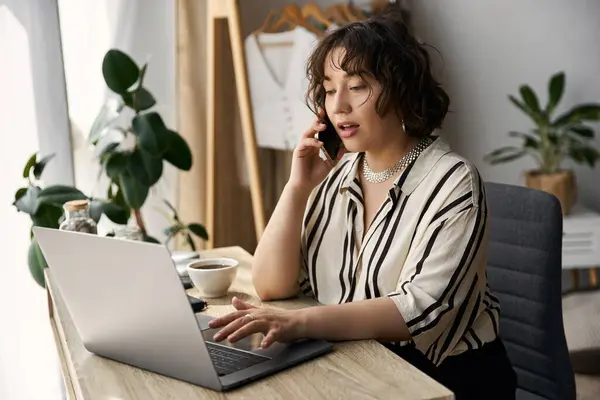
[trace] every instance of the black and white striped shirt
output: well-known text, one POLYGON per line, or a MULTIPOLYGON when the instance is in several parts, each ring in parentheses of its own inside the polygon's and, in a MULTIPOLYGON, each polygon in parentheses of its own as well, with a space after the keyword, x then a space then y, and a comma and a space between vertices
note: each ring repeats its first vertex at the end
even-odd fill
POLYGON ((498 334, 499 303, 487 287, 486 270, 488 239, 488 212, 483 184, 478 172, 472 164, 452 151, 444 140, 438 137, 396 180, 366 233, 363 224, 364 205, 358 173, 362 153, 346 154, 320 185, 313 190, 305 211, 302 234, 302 267, 300 285, 304 293, 313 296, 322 304, 336 304, 385 296, 394 300, 411 333, 411 342, 437 366, 448 356, 458 354, 494 340, 498 334))

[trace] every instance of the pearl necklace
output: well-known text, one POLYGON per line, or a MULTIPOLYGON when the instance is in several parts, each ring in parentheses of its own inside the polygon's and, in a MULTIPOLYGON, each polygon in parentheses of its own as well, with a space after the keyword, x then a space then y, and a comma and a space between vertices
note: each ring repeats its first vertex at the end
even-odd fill
POLYGON ((381 183, 388 180, 415 160, 420 154, 424 150, 431 144, 432 140, 428 137, 423 139, 398 161, 395 164, 381 172, 373 172, 369 166, 367 160, 366 155, 363 154, 363 175, 366 180, 371 183, 381 183))

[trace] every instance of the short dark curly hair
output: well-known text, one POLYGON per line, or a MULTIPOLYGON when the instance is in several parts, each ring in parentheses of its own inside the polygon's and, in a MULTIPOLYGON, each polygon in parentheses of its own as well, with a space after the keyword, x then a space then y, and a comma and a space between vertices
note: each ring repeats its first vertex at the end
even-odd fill
POLYGON ((382 118, 392 107, 404 124, 407 135, 419 137, 430 135, 435 129, 440 128, 448 111, 449 97, 432 75, 430 68, 430 58, 425 46, 419 43, 410 33, 398 12, 389 12, 385 14, 373 16, 366 20, 348 24, 331 31, 321 38, 308 60, 307 67, 307 74, 309 85, 306 97, 307 106, 316 114, 325 107, 325 91, 323 87, 325 63, 330 53, 338 47, 345 50, 343 57, 336 66, 348 73, 364 77, 369 75, 381 84, 382 92, 376 102, 376 111, 382 118))

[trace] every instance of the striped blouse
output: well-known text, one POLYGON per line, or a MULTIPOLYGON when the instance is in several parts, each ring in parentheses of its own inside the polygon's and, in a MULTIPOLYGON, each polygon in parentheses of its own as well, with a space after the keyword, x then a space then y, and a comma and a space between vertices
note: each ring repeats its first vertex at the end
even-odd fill
POLYGON ((493 341, 498 334, 499 302, 487 287, 486 268, 488 241, 488 213, 483 183, 476 168, 466 160, 453 152, 442 138, 437 137, 395 181, 369 228, 363 226, 364 205, 358 172, 362 153, 347 153, 322 183, 312 191, 305 212, 302 233, 300 286, 304 294, 313 296, 322 304, 335 304, 386 296, 394 301, 411 334, 411 340, 396 345, 412 344, 437 366, 448 356, 455 355, 493 341))

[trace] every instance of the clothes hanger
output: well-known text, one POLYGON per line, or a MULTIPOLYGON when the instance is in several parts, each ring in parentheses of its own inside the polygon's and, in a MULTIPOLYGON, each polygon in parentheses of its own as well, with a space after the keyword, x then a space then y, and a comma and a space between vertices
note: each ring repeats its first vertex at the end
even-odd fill
POLYGON ((279 16, 281 17, 282 10, 278 9, 280 10, 271 10, 267 15, 262 25, 257 29, 252 33, 266 33, 271 30, 270 29, 273 23, 273 19, 279 16))
POLYGON ((266 18, 262 25, 252 33, 257 37, 257 41, 260 47, 269 46, 289 46, 295 43, 292 41, 278 41, 270 43, 264 43, 258 40, 258 35, 263 34, 276 33, 284 31, 288 31, 295 29, 297 26, 301 26, 314 34, 322 34, 324 31, 316 27, 302 17, 302 13, 298 5, 292 4, 284 7, 278 10, 273 10, 268 13, 266 18))
POLYGON ((276 32, 283 25, 287 24, 289 25, 300 26, 315 34, 319 35, 323 33, 323 31, 312 24, 307 20, 303 17, 302 12, 299 6, 295 4, 290 4, 283 7, 282 12, 282 17, 274 24, 273 28, 276 32))
POLYGON ((284 26, 288 28, 287 30, 291 30, 295 28, 298 24, 289 8, 284 8, 280 10, 279 17, 267 30, 268 33, 273 33, 280 32, 284 26))
POLYGON ((265 34, 278 32, 284 24, 284 19, 287 24, 290 31, 297 26, 291 21, 284 18, 287 18, 283 15, 283 11, 281 8, 276 10, 271 10, 267 15, 263 23, 259 28, 252 32, 252 35, 255 36, 257 44, 260 48, 267 46, 271 47, 276 46, 283 46, 285 47, 293 45, 293 41, 278 41, 270 43, 265 43, 260 40, 260 35, 265 34), (275 23, 280 24, 275 30, 275 23))
POLYGON ((340 11, 344 17, 348 22, 356 22, 360 20, 354 13, 352 9, 355 8, 348 4, 343 3, 345 4, 338 4, 337 6, 340 11))
POLYGON ((334 4, 330 6, 325 10, 325 16, 339 26, 347 24, 349 21, 345 16, 344 12, 339 8, 340 4, 334 4))
POLYGON ((327 18, 323 13, 321 9, 315 2, 310 2, 303 6, 301 11, 303 18, 307 19, 311 16, 316 22, 325 26, 325 28, 329 28, 332 24, 332 21, 327 18))
POLYGON ((348 7, 355 18, 360 21, 360 20, 364 20, 368 18, 368 17, 362 9, 354 4, 354 1, 350 0, 348 3, 348 7))

